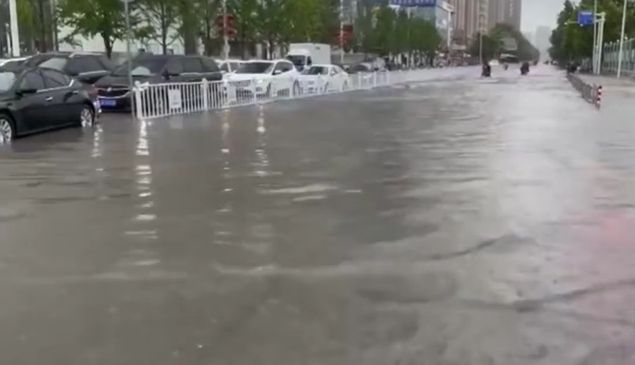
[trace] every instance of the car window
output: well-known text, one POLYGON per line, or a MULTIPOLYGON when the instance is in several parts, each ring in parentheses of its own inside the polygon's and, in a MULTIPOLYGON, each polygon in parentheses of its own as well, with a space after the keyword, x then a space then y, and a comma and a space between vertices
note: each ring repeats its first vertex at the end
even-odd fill
POLYGON ((220 70, 226 72, 230 72, 229 65, 229 63, 225 62, 226 63, 222 63, 220 67, 220 70))
POLYGON ((262 62, 249 62, 242 64, 236 72, 238 74, 270 74, 275 64, 272 62, 268 62, 264 61, 262 62))
POLYGON ((174 58, 169 61, 166 68, 168 72, 172 75, 179 75, 183 73, 184 72, 184 68, 181 59, 174 58))
POLYGON ((203 66, 201 62, 198 58, 189 57, 183 59, 183 72, 188 73, 202 73, 203 71, 203 66))
POLYGON ((96 57, 98 61, 103 67, 103 69, 111 71, 115 69, 116 67, 114 63, 105 56, 104 56, 101 55, 96 57))
POLYGON ((219 69, 219 65, 213 60, 209 58, 201 58, 201 60, 205 69, 206 69, 206 72, 216 72, 220 71, 219 69))
POLYGON ((27 89, 42 90, 46 88, 44 81, 40 73, 36 71, 32 71, 25 74, 20 84, 20 89, 27 89))
POLYGON ((236 62, 232 62, 231 64, 230 62, 230 67, 232 71, 233 71, 237 70, 240 66, 240 63, 236 62))
POLYGON ((311 75, 326 75, 328 70, 326 67, 320 66, 312 66, 306 73, 306 74, 311 75))
POLYGON ((68 59, 67 58, 59 57, 54 57, 39 63, 39 65, 37 66, 63 71, 68 63, 68 59))
POLYGON ((71 78, 64 74, 60 72, 53 70, 41 70, 42 74, 44 78, 45 88, 54 88, 65 87, 69 86, 71 82, 71 78))
POLYGON ((275 71, 279 70, 280 71, 283 73, 287 72, 293 69, 295 67, 289 62, 278 62, 274 70, 275 71))
POLYGON ((9 91, 13 86, 16 79, 16 74, 12 72, 0 72, 0 93, 9 91))
POLYGON ((81 56, 79 57, 74 57, 70 59, 67 71, 72 74, 87 73, 93 72, 104 71, 104 67, 102 65, 97 59, 96 57, 88 56, 81 56))
POLYGON ((294 65, 292 63, 288 62, 282 62, 283 66, 283 72, 287 72, 293 70, 294 70, 294 65))

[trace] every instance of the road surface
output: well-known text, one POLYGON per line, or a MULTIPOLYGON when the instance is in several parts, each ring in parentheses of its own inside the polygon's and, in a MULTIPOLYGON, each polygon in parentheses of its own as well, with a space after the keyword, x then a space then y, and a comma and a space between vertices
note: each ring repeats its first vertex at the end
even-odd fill
POLYGON ((517 71, 494 69, 494 79, 478 79, 478 70, 460 69, 451 77, 404 86, 147 122, 108 117, 94 130, 66 130, 25 139, 0 149, 0 363, 22 365, 391 365, 622 365, 635 363, 635 242, 635 130, 631 118, 606 108, 599 112, 582 100, 559 72, 542 65, 522 79, 517 71))

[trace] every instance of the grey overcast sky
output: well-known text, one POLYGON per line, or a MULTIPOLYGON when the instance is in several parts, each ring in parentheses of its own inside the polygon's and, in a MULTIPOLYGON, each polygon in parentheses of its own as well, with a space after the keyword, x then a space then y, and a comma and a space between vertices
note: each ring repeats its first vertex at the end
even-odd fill
POLYGON ((548 26, 552 28, 556 26, 556 19, 557 15, 563 6, 564 0, 522 0, 522 22, 521 27, 523 31, 535 31, 536 27, 541 26, 548 26))

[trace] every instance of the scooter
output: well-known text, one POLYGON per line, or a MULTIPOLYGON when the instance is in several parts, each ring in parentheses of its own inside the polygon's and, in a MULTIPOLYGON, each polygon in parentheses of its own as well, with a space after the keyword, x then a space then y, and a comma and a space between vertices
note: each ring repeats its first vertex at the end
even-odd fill
POLYGON ((481 77, 491 77, 491 66, 487 65, 484 65, 482 69, 482 72, 481 77))
POLYGON ((529 64, 525 62, 525 63, 522 64, 520 71, 521 71, 521 75, 527 75, 529 72, 529 64))

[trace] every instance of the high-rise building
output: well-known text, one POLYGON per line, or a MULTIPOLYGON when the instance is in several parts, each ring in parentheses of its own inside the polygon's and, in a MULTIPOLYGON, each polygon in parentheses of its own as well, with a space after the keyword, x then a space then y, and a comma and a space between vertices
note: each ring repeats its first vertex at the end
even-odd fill
POLYGON ((455 43, 463 45, 467 45, 467 29, 466 25, 467 15, 467 4, 469 0, 449 0, 449 2, 454 8, 454 13, 452 17, 453 38, 455 43))
POLYGON ((514 27, 515 29, 520 30, 521 25, 522 7, 522 0, 490 0, 488 26, 491 30, 496 24, 503 23, 508 24, 514 27))
POLYGON ((449 2, 454 6, 455 12, 453 23, 455 38, 458 42, 467 45, 472 38, 479 32, 486 32, 487 28, 489 12, 488 9, 490 0, 450 0, 449 2))
POLYGON ((468 39, 472 39, 480 32, 485 33, 488 29, 489 4, 489 0, 472 0, 468 2, 467 6, 466 19, 466 35, 468 39))

